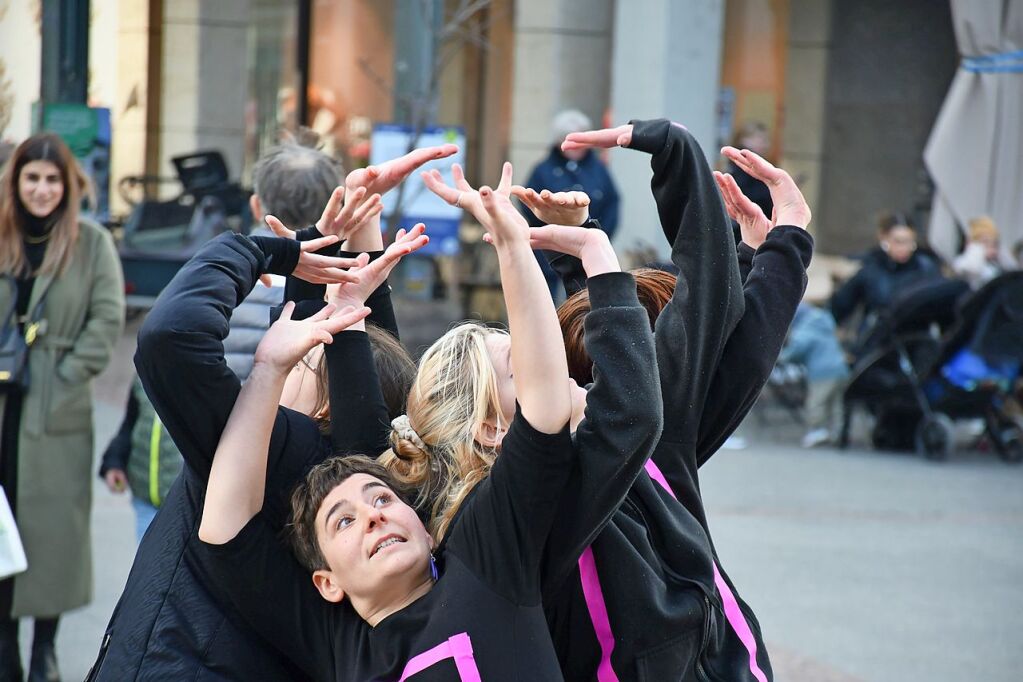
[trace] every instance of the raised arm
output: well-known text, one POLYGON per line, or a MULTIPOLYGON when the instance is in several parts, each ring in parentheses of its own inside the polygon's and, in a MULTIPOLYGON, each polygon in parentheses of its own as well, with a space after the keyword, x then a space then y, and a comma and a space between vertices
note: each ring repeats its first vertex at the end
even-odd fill
POLYGON ((769 222, 759 206, 747 199, 729 175, 716 174, 730 215, 738 221, 745 233, 767 234, 753 257, 751 271, 744 285, 745 313, 727 342, 719 364, 715 371, 700 423, 696 452, 697 464, 701 465, 708 460, 748 413, 773 369, 806 286, 806 271, 812 255, 813 239, 805 230, 811 219, 810 210, 791 176, 751 152, 725 148, 724 153, 752 176, 762 180, 768 185, 775 205, 774 220, 769 222))
POLYGON ((620 505, 660 436, 662 425, 661 391, 658 377, 654 343, 647 312, 638 301, 633 276, 619 272, 617 259, 604 231, 576 227, 548 226, 531 230, 533 246, 566 253, 578 258, 589 276, 587 280, 591 309, 584 322, 584 340, 588 355, 593 359, 594 381, 585 394, 585 415, 575 431, 575 448, 579 460, 558 506, 557 518, 572 519, 572 523, 556 524, 552 529, 545 552, 542 580, 545 595, 560 589, 564 578, 570 575, 581 553, 593 540, 620 505))
POLYGON ((497 252, 512 341, 511 348, 511 362, 515 370, 513 378, 518 401, 523 415, 534 428, 545 433, 556 433, 567 423, 571 414, 567 362, 555 309, 541 271, 530 247, 530 227, 510 202, 512 168, 510 163, 505 163, 500 184, 496 190, 483 186, 478 192, 469 186, 460 167, 456 163, 452 169, 456 185, 453 189, 445 184, 437 171, 422 174, 428 188, 449 203, 470 211, 486 229, 497 252))
POLYGON ((335 307, 329 304, 316 315, 303 321, 291 320, 294 303, 289 303, 278 320, 267 332, 256 351, 252 373, 239 394, 217 446, 208 483, 199 535, 203 541, 212 544, 223 544, 235 536, 263 507, 267 465, 267 454, 285 380, 297 362, 318 343, 332 343, 334 334, 362 320, 370 312, 365 308, 347 308, 334 315, 335 307))
POLYGON ((461 515, 451 531, 449 547, 473 558, 484 577, 514 598, 539 598, 539 568, 542 549, 555 519, 556 503, 562 494, 574 459, 567 427, 572 411, 566 355, 555 311, 542 274, 530 247, 530 228, 509 200, 512 166, 505 163, 499 188, 482 187, 477 193, 465 181, 458 167, 453 167, 458 189, 446 186, 438 174, 423 174, 427 187, 452 204, 469 210, 487 231, 497 251, 511 334, 511 367, 519 411, 501 441, 501 451, 486 480, 479 484, 470 505, 473 511, 461 515))
POLYGON ((806 286, 806 271, 813 251, 813 238, 799 226, 777 226, 754 256, 752 270, 745 286, 746 312, 727 342, 706 400, 706 407, 701 417, 696 452, 698 465, 705 463, 734 431, 751 409, 773 369, 806 286))
POLYGON ((227 336, 231 311, 244 299, 261 273, 286 275, 297 269, 311 279, 332 280, 350 280, 356 277, 339 268, 351 266, 352 262, 318 256, 302 250, 323 247, 324 241, 314 241, 302 246, 293 241, 225 234, 207 243, 179 272, 163 291, 139 332, 135 363, 144 388, 162 421, 189 466, 204 480, 208 477, 213 454, 240 388, 238 379, 228 367, 224 358, 223 339, 227 336))
MULTIPOLYGON (((390 420, 373 357, 373 353, 362 323, 357 323, 334 337, 334 343, 325 346, 323 360, 328 363, 328 389, 331 419, 331 441, 335 454, 363 454, 374 457, 387 449, 390 430, 390 420)), ((425 246, 430 241, 424 233, 425 227, 420 223, 410 231, 399 230, 393 243, 378 258, 359 270, 360 283, 352 285, 333 285, 327 287, 328 301, 337 308, 371 306, 372 297, 382 286, 386 286, 386 278, 401 258, 425 246)))

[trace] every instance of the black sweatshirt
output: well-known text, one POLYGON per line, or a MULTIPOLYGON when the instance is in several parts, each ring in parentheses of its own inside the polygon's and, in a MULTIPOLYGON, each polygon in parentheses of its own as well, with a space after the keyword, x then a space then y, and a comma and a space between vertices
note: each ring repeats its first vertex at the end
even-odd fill
MULTIPOLYGON (((207 563, 196 533, 212 457, 241 386, 227 366, 222 352, 232 309, 244 299, 262 272, 290 275, 299 255, 297 242, 226 234, 206 243, 164 290, 140 331, 136 365, 144 386, 164 424, 185 458, 186 466, 137 553, 128 581, 107 629, 94 680, 193 678, 215 671, 219 679, 302 680, 302 675, 249 627, 231 607, 213 598, 207 563)), ((330 455, 333 450, 360 450, 380 429, 368 434, 351 429, 337 433, 334 444, 325 441, 310 418, 283 408, 278 411, 272 442, 277 448, 268 461, 266 512, 277 528, 287 516, 287 496, 308 468, 330 455), (285 441, 291 452, 283 455, 285 441)), ((360 332, 341 332, 332 347, 342 359, 342 371, 350 378, 349 385, 378 385, 367 335, 360 332)), ((383 402, 359 401, 349 409, 362 411, 383 402)), ((379 417, 368 411, 353 423, 371 424, 379 417)))
MULTIPOLYGON (((777 354, 803 290, 810 245, 808 234, 797 228, 778 228, 753 259, 750 247, 741 245, 737 265, 734 237, 710 171, 697 144, 682 127, 663 121, 636 122, 631 147, 653 154, 653 190, 665 234, 673 245, 672 259, 681 272, 675 294, 656 324, 657 351, 666 430, 653 452, 653 461, 671 481, 671 494, 643 473, 604 533, 600 535, 564 590, 553 584, 550 598, 544 586, 549 621, 566 679, 592 679, 600 667, 613 669, 620 679, 698 679, 709 671, 718 679, 752 679, 748 652, 726 622, 696 472, 696 442, 700 434, 710 443, 732 431, 757 395, 777 354), (748 277, 745 292, 740 286, 740 274, 748 277), (594 603, 601 603, 606 615, 592 609, 594 603), (594 595, 593 584, 600 584, 602 593, 594 595), (747 369, 750 360, 764 360, 747 369), (584 576, 590 592, 582 590, 584 576)), ((770 666, 756 633, 758 668, 769 677, 770 666)), ((580 452, 580 466, 586 475, 602 476, 600 465, 587 468, 587 452, 580 452)), ((730 588, 754 633, 760 632, 754 618, 730 588)))
POLYGON ((465 656, 459 664, 477 669, 480 679, 561 680, 540 603, 539 568, 541 553, 574 459, 568 429, 549 435, 535 430, 517 413, 502 444, 502 452, 491 472, 463 504, 439 553, 440 576, 429 593, 371 627, 345 602, 333 604, 324 600, 315 589, 308 573, 281 548, 260 514, 227 544, 206 546, 219 588, 267 639, 284 651, 311 676, 319 680, 395 680, 421 666, 414 680, 461 680, 449 650, 438 652, 436 662, 422 660, 440 648, 453 646, 465 656))

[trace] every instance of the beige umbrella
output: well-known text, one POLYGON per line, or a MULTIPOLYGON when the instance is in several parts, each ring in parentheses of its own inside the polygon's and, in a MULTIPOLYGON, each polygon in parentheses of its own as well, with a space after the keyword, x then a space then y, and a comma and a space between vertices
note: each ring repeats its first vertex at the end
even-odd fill
POLYGON ((1023 237, 1023 0, 950 0, 958 47, 963 58, 924 151, 924 160, 936 186, 928 237, 933 247, 946 258, 956 256, 961 231, 972 218, 985 214, 992 217, 1001 231, 1003 248, 1006 252, 1023 237))

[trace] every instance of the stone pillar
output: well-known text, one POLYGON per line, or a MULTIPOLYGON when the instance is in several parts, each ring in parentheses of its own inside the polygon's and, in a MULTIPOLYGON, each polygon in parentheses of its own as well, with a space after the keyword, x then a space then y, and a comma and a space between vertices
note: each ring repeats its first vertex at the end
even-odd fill
MULTIPOLYGON (((693 133, 711 159, 716 159, 715 114, 719 88, 724 17, 724 0, 646 0, 642 2, 618 2, 615 19, 611 101, 615 123, 636 119, 667 117, 683 124, 693 133)), ((660 229, 655 206, 649 189, 650 173, 649 159, 645 154, 619 150, 611 153, 611 169, 622 198, 621 222, 614 242, 620 253, 635 248, 652 249, 663 258, 671 251, 660 229)))
POLYGON ((122 177, 130 175, 156 175, 159 171, 159 119, 162 0, 120 0, 116 10, 118 14, 117 27, 116 89, 111 108, 112 130, 110 208, 113 215, 126 213, 129 209, 117 190, 117 183, 122 177))
POLYGON ((250 0, 235 0, 231 2, 203 2, 199 0, 175 0, 164 4, 161 89, 163 93, 159 126, 161 175, 173 175, 170 157, 199 150, 214 149, 223 152, 231 178, 239 178, 243 169, 248 76, 248 55, 247 34, 250 17, 250 0))
MULTIPOLYGON (((514 59, 514 77, 512 87, 512 115, 509 158, 516 168, 516 181, 525 181, 532 167, 544 158, 551 143, 551 119, 558 111, 574 107, 588 114, 596 127, 600 125, 609 100, 612 29, 614 14, 614 0, 518 0, 515 4, 514 59)), ((483 177, 489 183, 496 182, 495 170, 485 169, 483 177)))
POLYGON ((786 169, 797 181, 815 217, 809 228, 815 234, 821 190, 821 181, 824 156, 824 125, 827 97, 827 79, 829 55, 831 48, 831 0, 790 0, 785 86, 785 109, 780 166, 786 169))

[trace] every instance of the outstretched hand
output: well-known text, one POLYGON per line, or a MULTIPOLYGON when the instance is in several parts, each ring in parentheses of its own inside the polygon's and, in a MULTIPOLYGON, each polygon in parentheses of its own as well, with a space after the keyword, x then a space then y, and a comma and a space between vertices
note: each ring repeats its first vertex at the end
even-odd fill
POLYGON ((303 320, 293 320, 292 315, 295 308, 295 303, 289 301, 284 307, 279 318, 265 333, 254 354, 254 362, 273 367, 277 372, 288 373, 308 352, 321 343, 332 343, 334 335, 365 318, 371 310, 363 306, 349 306, 339 309, 330 303, 314 315, 303 320))
POLYGON ((562 151, 569 151, 581 149, 598 148, 628 147, 631 142, 633 130, 633 124, 625 124, 618 127, 571 133, 567 135, 561 146, 562 151))
MULTIPOLYGON (((359 282, 358 274, 347 272, 347 268, 363 267, 368 260, 368 255, 362 253, 356 258, 341 258, 318 255, 314 252, 338 242, 337 235, 329 235, 321 238, 300 242, 300 259, 291 275, 315 284, 325 284, 339 282, 359 282)), ((267 215, 265 219, 268 225, 275 234, 282 236, 287 233, 287 229, 275 216, 267 215)))
POLYGON ((723 155, 748 174, 764 182, 768 188, 775 208, 770 222, 758 206, 755 212, 750 210, 750 202, 742 193, 733 179, 723 181, 729 192, 728 195, 718 175, 728 175, 715 173, 715 178, 722 189, 729 215, 738 221, 741 229, 745 219, 756 229, 761 231, 766 221, 769 230, 779 225, 793 225, 803 228, 808 226, 812 217, 810 209, 802 193, 793 179, 785 170, 776 167, 752 151, 727 146, 721 149, 723 155), (733 206, 729 208, 729 196, 733 206), (732 214, 733 207, 737 214, 732 214))
POLYGON ((534 189, 521 186, 515 184, 511 190, 512 195, 519 199, 540 221, 547 224, 570 225, 581 225, 588 219, 590 199, 586 193, 581 191, 570 191, 553 193, 546 189, 538 193, 534 189))
MULTIPOLYGON (((343 241, 369 223, 372 218, 380 214, 383 209, 380 196, 376 194, 368 196, 366 188, 356 188, 351 191, 340 185, 333 191, 329 200, 315 226, 323 236, 337 236, 339 240, 343 241), (347 193, 348 200, 342 203, 347 193)), ((266 221, 271 230, 279 238, 296 239, 296 232, 283 225, 276 217, 267 215, 266 221)))
MULTIPOLYGON (((601 229, 566 225, 547 225, 529 229, 529 244, 532 249, 563 253, 580 259, 587 277, 591 277, 601 274, 620 271, 620 265, 615 252, 606 233, 601 229)), ((492 243, 491 234, 484 234, 484 241, 492 243)))
POLYGON ((774 227, 761 208, 747 197, 738 186, 731 174, 714 171, 713 175, 721 193, 728 215, 739 224, 742 241, 755 250, 766 240, 768 232, 774 227))
POLYGON ((355 270, 360 279, 358 283, 327 284, 326 300, 340 309, 346 306, 362 306, 371 293, 382 285, 392 270, 403 257, 418 250, 429 243, 429 238, 425 233, 425 224, 419 223, 407 232, 403 229, 398 230, 394 241, 379 258, 355 270))
POLYGON ((452 165, 452 170, 455 187, 448 186, 438 171, 434 170, 422 174, 425 186, 447 202, 470 212, 491 235, 490 242, 497 246, 519 239, 528 241, 529 225, 510 202, 513 168, 509 162, 504 162, 501 179, 496 190, 484 185, 478 190, 471 187, 465 178, 461 168, 458 164, 452 165))
POLYGON ((319 232, 324 235, 336 235, 343 241, 350 238, 353 234, 369 224, 370 220, 381 213, 383 209, 380 193, 370 194, 366 187, 358 187, 352 188, 336 187, 316 226, 319 232))
POLYGON ((457 145, 450 144, 416 149, 398 158, 373 166, 352 171, 346 178, 345 185, 350 190, 361 187, 368 192, 382 195, 396 187, 414 171, 429 162, 454 155, 458 150, 457 145))

